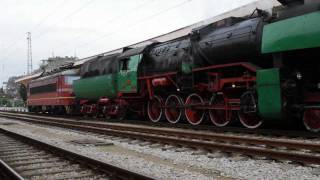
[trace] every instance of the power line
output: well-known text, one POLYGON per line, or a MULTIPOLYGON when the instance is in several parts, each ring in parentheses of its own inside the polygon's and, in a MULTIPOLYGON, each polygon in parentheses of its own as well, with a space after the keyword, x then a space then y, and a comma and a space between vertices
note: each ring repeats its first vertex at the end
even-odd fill
MULTIPOLYGON (((115 17, 114 17, 109 20, 105 22, 97 28, 105 27, 104 26, 112 22, 121 18, 127 17, 129 15, 133 13, 131 12, 135 12, 139 9, 149 4, 154 2, 156 0, 148 0, 144 2, 145 3, 140 4, 137 6, 131 9, 127 10, 128 12, 129 10, 129 13, 124 15, 119 15, 115 17)), ((81 32, 77 34, 72 38, 70 39, 77 39, 82 36, 83 33, 90 33, 94 31, 95 30, 90 29, 85 32, 81 32)), ((62 44, 67 44, 64 42, 62 43, 61 43, 57 46, 54 48, 52 49, 55 49, 57 47, 61 47, 62 44)), ((68 42, 73 42, 70 40, 68 40, 68 42)))
POLYGON ((93 40, 82 44, 78 46, 77 46, 71 50, 67 51, 66 50, 66 54, 75 49, 89 45, 90 43, 98 41, 110 36, 119 32, 122 30, 139 25, 140 24, 155 17, 167 12, 182 6, 192 1, 193 0, 187 0, 180 3, 168 8, 156 13, 142 19, 131 24, 127 26, 121 27, 112 32, 105 34, 93 40))
POLYGON ((62 19, 63 20, 58 21, 50 26, 49 29, 49 30, 41 32, 39 35, 34 38, 34 39, 38 39, 48 33, 53 26, 57 25, 62 22, 65 21, 65 20, 70 18, 76 14, 84 9, 95 0, 89 0, 89 1, 85 3, 74 11, 69 14, 62 19))
POLYGON ((35 27, 30 30, 30 32, 32 32, 39 27, 50 17, 54 14, 55 14, 56 10, 59 9, 64 6, 67 0, 63 0, 62 3, 59 4, 59 6, 57 6, 54 10, 47 14, 48 15, 44 17, 38 24, 34 26, 35 27))
MULTIPOLYGON (((55 8, 50 12, 42 19, 32 28, 28 31, 31 32, 32 32, 39 27, 51 16, 60 8, 66 4, 64 3, 68 0, 63 0, 62 3, 61 3, 55 8)), ((24 34, 18 38, 15 42, 4 48, 4 50, 7 49, 9 49, 17 44, 23 40, 24 40, 25 34, 24 34)), ((13 52, 15 52, 16 48, 17 49, 16 47, 14 51, 7 53, 7 56, 5 56, 5 58, 7 57, 13 52)))
MULTIPOLYGON (((91 3, 95 0, 89 0, 89 1, 85 3, 85 4, 78 8, 74 11, 69 14, 62 19, 64 20, 58 21, 52 25, 51 26, 49 29, 55 25, 56 25, 67 19, 71 17, 85 8, 91 3)), ((44 35, 50 31, 48 30, 46 31, 45 31, 41 33, 37 36, 33 38, 34 40, 39 38, 43 36, 44 35)), ((7 54, 4 58, 7 58, 11 53, 15 52, 18 48, 15 48, 15 50, 7 54)), ((66 0, 61 4, 61 5, 54 9, 57 9, 61 7, 61 6, 65 4, 66 0)), ((39 26, 39 25, 40 23, 40 25, 44 23, 43 19, 42 22, 41 20, 36 26, 40 27, 39 26)), ((52 12, 53 13, 49 13, 49 15, 47 15, 44 19, 46 19, 54 13, 52 12)), ((20 41, 22 40, 18 40, 17 42, 12 45, 15 45, 20 41)), ((35 29, 34 27, 33 30, 35 29)))

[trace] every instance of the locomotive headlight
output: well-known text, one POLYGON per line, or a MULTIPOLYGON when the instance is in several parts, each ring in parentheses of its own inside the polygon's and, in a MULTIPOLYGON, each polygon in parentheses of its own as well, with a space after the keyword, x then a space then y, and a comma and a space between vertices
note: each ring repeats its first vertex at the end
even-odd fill
POLYGON ((302 74, 299 72, 297 72, 296 77, 299 81, 300 80, 302 79, 302 74))
POLYGON ((180 90, 178 87, 177 89, 178 93, 180 90))

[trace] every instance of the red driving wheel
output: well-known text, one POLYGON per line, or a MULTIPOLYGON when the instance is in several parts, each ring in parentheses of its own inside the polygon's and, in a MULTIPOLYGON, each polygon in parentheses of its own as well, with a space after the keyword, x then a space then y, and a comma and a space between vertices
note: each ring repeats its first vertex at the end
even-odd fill
POLYGON ((320 110, 318 109, 306 109, 304 112, 303 118, 303 122, 306 128, 310 131, 315 132, 319 132, 320 130, 320 110))
POLYGON ((228 113, 225 107, 225 101, 223 95, 213 95, 210 100, 210 106, 214 107, 214 109, 210 109, 209 112, 209 117, 213 124, 219 127, 224 127, 228 125, 231 121, 231 117, 229 118, 227 117, 227 113, 228 113))
POLYGON ((180 120, 182 115, 182 111, 183 111, 181 107, 182 107, 183 103, 180 97, 176 95, 171 95, 166 99, 165 106, 165 115, 167 120, 171 123, 176 123, 180 120))
POLYGON ((186 100, 185 103, 186 108, 185 109, 185 115, 189 123, 193 125, 197 125, 201 123, 203 121, 204 117, 204 115, 205 111, 202 109, 197 109, 197 106, 200 106, 204 104, 204 102, 200 95, 194 93, 190 95, 189 95, 186 100))
POLYGON ((149 119, 153 122, 157 122, 161 119, 163 112, 162 108, 163 102, 162 98, 158 96, 154 96, 154 98, 148 101, 147 107, 147 111, 149 119))

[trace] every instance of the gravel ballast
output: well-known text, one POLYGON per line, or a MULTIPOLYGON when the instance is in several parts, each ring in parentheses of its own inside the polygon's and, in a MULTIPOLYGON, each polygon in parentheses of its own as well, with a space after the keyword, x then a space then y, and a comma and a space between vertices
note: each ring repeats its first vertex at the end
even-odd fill
MULTIPOLYGON (((178 149, 174 147, 158 145, 159 146, 137 141, 125 140, 122 138, 111 138, 61 128, 36 125, 22 122, 13 121, 17 123, 8 126, 4 125, 0 125, 0 127, 9 130, 23 134, 69 150, 74 151, 117 166, 160 179, 320 179, 320 167, 316 166, 312 167, 302 166, 285 162, 277 162, 269 160, 254 159, 246 157, 240 155, 236 156, 227 156, 222 153, 210 153, 194 150, 182 149, 178 149), (88 144, 77 144, 70 142, 76 140, 106 141, 106 145, 102 145, 96 146, 88 144)), ((0 122, 13 122, 12 120, 1 118, 0 122)))

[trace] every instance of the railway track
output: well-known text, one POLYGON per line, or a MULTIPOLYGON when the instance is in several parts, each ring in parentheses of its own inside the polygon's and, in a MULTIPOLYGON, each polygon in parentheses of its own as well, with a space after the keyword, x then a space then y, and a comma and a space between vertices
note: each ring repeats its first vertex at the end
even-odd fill
POLYGON ((0 179, 151 179, 151 178, 123 169, 111 165, 64 149, 24 136, 4 129, 0 128, 0 142, 1 140, 0 149, 0 179))
POLYGON ((244 136, 240 135, 229 134, 208 132, 206 131, 195 131, 182 129, 162 128, 121 124, 107 123, 87 122, 71 120, 59 118, 53 118, 40 116, 22 115, 6 113, 0 113, 0 116, 12 119, 16 119, 28 122, 68 128, 101 134, 142 140, 177 146, 189 147, 198 149, 202 149, 210 151, 217 151, 217 150, 230 153, 238 153, 250 156, 260 156, 272 159, 281 160, 287 160, 307 164, 320 164, 320 143, 303 142, 303 140, 281 139, 266 137, 260 137, 250 134, 244 136))
MULTIPOLYGON (((288 128, 290 129, 280 129, 282 128, 276 129, 266 128, 250 129, 242 127, 235 126, 221 127, 217 127, 211 124, 202 124, 195 126, 188 123, 182 123, 172 124, 168 122, 159 122, 155 123, 150 121, 140 120, 126 120, 128 119, 121 120, 113 119, 108 123, 130 124, 135 125, 139 125, 157 127, 175 128, 192 130, 203 131, 208 131, 220 133, 236 133, 240 135, 252 134, 257 135, 267 136, 274 137, 280 137, 284 136, 290 138, 304 138, 311 139, 320 138, 320 133, 316 133, 308 131, 304 129, 288 128)), ((95 122, 106 122, 106 119, 102 118, 93 118, 80 116, 54 115, 50 115, 50 118, 64 119, 75 120, 86 121, 91 120, 95 122)), ((28 112, 14 112, 20 115, 35 115, 41 117, 48 117, 48 114, 36 114, 28 112)), ((11 113, 14 111, 0 111, 0 112, 7 113, 11 113)))

